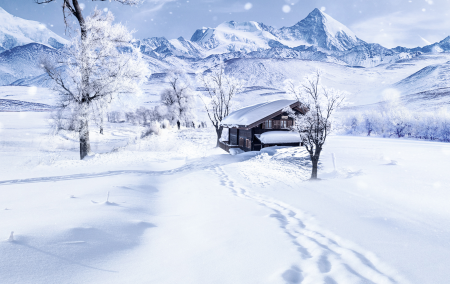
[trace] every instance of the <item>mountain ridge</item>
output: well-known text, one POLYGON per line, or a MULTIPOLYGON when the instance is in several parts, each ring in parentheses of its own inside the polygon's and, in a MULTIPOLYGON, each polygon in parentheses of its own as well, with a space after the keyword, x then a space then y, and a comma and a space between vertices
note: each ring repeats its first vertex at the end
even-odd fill
POLYGON ((36 21, 32 21, 13 16, 0 7, 0 52, 3 52, 12 48, 35 42, 55 48, 60 48, 64 45, 70 42, 50 30, 43 24, 36 21))

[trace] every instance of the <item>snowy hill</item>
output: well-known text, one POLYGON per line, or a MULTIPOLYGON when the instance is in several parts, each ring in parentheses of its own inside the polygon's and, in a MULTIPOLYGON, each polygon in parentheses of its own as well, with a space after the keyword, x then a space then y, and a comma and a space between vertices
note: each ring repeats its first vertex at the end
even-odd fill
POLYGON ((35 77, 43 73, 40 63, 41 59, 45 57, 56 58, 60 55, 58 50, 36 43, 31 43, 23 46, 19 46, 0 53, 0 85, 7 85, 19 79, 35 77))
POLYGON ((61 47, 69 42, 48 29, 44 24, 34 21, 27 20, 13 16, 0 7, 0 52, 19 46, 35 42, 56 48, 60 48, 61 47))
POLYGON ((395 84, 394 86, 401 91, 403 95, 413 94, 416 93, 433 90, 446 89, 450 88, 450 60, 448 62, 441 64, 430 65, 411 75, 395 84))

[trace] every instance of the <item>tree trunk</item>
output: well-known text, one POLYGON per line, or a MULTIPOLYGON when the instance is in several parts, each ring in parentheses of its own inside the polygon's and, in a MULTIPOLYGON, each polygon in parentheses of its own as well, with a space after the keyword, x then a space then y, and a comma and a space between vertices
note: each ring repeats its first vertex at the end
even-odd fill
POLYGON ((220 139, 222 135, 223 130, 223 126, 221 126, 217 128, 216 126, 217 139, 217 142, 216 147, 219 147, 220 139))
POLYGON ((101 114, 100 121, 100 134, 104 135, 103 134, 103 127, 104 121, 103 114, 101 114))
POLYGON ((312 163, 312 167, 311 180, 316 180, 318 175, 318 164, 320 156, 321 150, 323 149, 319 148, 316 148, 313 155, 310 156, 312 163))
POLYGON ((79 134, 80 142, 80 157, 81 161, 83 159, 89 154, 90 150, 89 130, 88 127, 88 118, 85 116, 81 118, 79 134))
POLYGON ((180 130, 180 125, 181 125, 180 121, 177 121, 178 130, 180 130))

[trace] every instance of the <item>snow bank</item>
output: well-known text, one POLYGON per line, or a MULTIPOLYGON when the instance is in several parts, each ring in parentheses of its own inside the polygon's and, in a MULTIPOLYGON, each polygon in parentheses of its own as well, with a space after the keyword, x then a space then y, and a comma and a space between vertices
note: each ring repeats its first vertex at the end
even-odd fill
POLYGON ((245 153, 244 151, 239 148, 231 148, 230 150, 230 154, 233 155, 235 155, 245 153))
POLYGON ((266 144, 287 143, 300 143, 301 141, 299 134, 295 132, 285 131, 272 131, 270 132, 266 132, 260 135, 257 135, 257 137, 262 143, 266 144))

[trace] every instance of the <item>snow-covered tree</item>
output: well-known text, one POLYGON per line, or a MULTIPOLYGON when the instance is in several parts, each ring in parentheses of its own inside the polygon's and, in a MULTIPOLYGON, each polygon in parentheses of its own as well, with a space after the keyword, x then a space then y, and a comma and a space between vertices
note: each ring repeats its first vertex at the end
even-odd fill
POLYGON ((114 18, 111 12, 103 13, 96 9, 88 18, 81 18, 80 24, 81 28, 72 40, 71 46, 66 48, 64 59, 56 63, 46 61, 43 65, 45 71, 54 82, 57 90, 60 95, 62 107, 74 106, 78 113, 80 148, 80 158, 82 159, 90 152, 89 131, 89 121, 92 116, 99 115, 95 110, 100 110, 102 116, 106 105, 117 96, 128 94, 136 94, 140 92, 139 84, 143 82, 148 71, 146 64, 142 58, 140 51, 132 45, 132 34, 121 24, 113 24, 114 18))
POLYGON ((177 124, 179 130, 180 128, 181 122, 188 122, 192 123, 196 119, 195 110, 195 97, 191 88, 190 80, 187 74, 180 70, 171 70, 168 74, 166 81, 171 86, 163 90, 161 94, 161 102, 167 109, 167 115, 170 120, 177 124))
POLYGON ((295 95, 301 104, 301 107, 308 111, 304 114, 294 114, 290 108, 287 109, 295 121, 293 128, 294 131, 298 132, 303 143, 310 156, 312 167, 311 179, 317 179, 318 165, 321 152, 328 136, 334 129, 334 115, 336 110, 343 106, 345 97, 343 92, 322 86, 321 81, 321 72, 317 71, 310 75, 306 76, 302 83, 297 84, 291 80, 286 80, 286 91, 291 94, 295 95))
POLYGON ((198 77, 198 82, 204 86, 204 96, 201 96, 204 105, 209 118, 215 128, 217 136, 217 142, 216 147, 219 147, 220 139, 222 137, 223 127, 220 122, 229 115, 232 110, 233 97, 243 89, 243 82, 240 81, 233 77, 226 75, 223 66, 219 66, 210 72, 204 73, 198 77))

